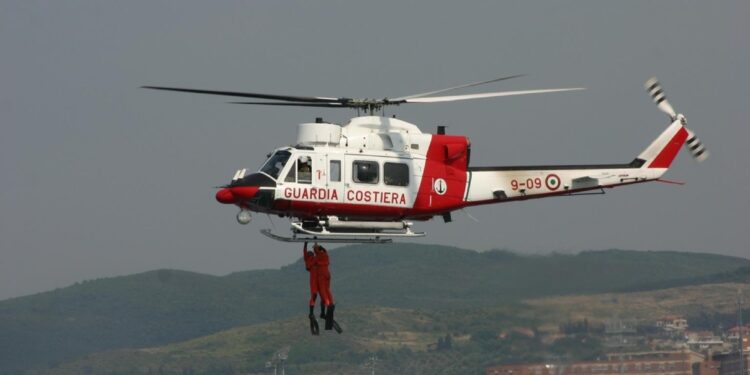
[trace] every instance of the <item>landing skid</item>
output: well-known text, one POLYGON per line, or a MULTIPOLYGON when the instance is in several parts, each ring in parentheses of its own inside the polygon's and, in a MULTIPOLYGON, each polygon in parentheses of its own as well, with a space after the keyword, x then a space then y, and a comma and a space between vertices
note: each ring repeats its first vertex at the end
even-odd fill
POLYGON ((334 243, 374 243, 376 244, 391 243, 393 239, 378 237, 367 238, 345 237, 339 237, 328 235, 299 235, 295 234, 291 237, 282 236, 275 234, 269 229, 262 229, 260 232, 264 235, 275 240, 285 242, 294 242, 298 243, 305 242, 334 243))

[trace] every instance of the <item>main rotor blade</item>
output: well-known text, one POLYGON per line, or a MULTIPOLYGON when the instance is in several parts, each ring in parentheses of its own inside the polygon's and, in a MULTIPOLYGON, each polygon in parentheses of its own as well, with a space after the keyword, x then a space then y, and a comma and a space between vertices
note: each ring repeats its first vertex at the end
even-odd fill
POLYGON ((344 105, 337 103, 294 103, 290 102, 286 103, 282 102, 281 103, 275 102, 228 102, 231 104, 236 104, 259 105, 284 106, 292 106, 315 107, 338 108, 348 108, 349 106, 344 105))
POLYGON ((227 96, 243 97, 276 100, 298 102, 312 102, 331 103, 341 101, 337 98, 317 97, 293 96, 242 92, 222 91, 206 90, 181 88, 150 86, 141 86, 142 88, 160 90, 182 92, 203 94, 227 96))
POLYGON ((548 93, 570 91, 584 90, 586 88, 561 88, 559 89, 550 89, 528 90, 514 91, 494 92, 473 94, 449 96, 428 97, 405 99, 404 102, 409 103, 430 103, 445 102, 465 100, 479 99, 506 96, 512 96, 532 94, 543 93, 548 93))
POLYGON ((472 87, 495 82, 505 80, 511 79, 524 76, 523 74, 519 75, 515 75, 503 77, 485 81, 477 82, 470 83, 452 87, 439 90, 421 93, 402 97, 391 99, 389 100, 393 101, 399 101, 414 98, 427 96, 454 90, 464 88, 472 87))

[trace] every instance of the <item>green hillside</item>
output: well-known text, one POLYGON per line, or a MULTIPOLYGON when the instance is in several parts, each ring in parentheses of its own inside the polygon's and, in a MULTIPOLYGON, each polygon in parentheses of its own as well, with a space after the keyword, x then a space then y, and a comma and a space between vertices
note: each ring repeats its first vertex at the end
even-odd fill
MULTIPOLYGON (((89 281, 49 292, 0 302, 0 373, 11 373, 36 365, 50 366, 85 354, 120 348, 155 346, 197 337, 242 325, 256 324, 303 314, 308 296, 306 272, 300 261, 280 269, 241 272, 221 277, 181 271, 162 270, 127 276, 89 281)), ((747 259, 715 255, 671 252, 595 251, 571 255, 524 256, 503 251, 477 252, 435 245, 395 244, 384 246, 349 246, 332 251, 333 290, 340 308, 368 305, 414 309, 461 309, 508 304, 518 300, 544 296, 606 292, 672 282, 688 283, 696 277, 730 273, 739 267, 750 265, 747 259)))
POLYGON ((539 361, 563 355, 572 360, 590 359, 602 354, 601 336, 585 334, 563 337, 557 335, 560 323, 585 320, 596 326, 615 315, 625 318, 635 318, 647 325, 658 317, 670 314, 687 315, 692 327, 702 314, 727 314, 732 318, 734 312, 733 299, 738 288, 744 288, 749 296, 748 284, 728 283, 685 287, 646 292, 601 294, 540 298, 498 308, 481 308, 445 311, 400 309, 375 307, 341 308, 339 320, 346 331, 342 336, 328 331, 317 337, 309 336, 306 316, 237 328, 183 342, 160 347, 121 350, 97 354, 52 368, 39 369, 31 374, 67 375, 78 374, 240 374, 264 372, 266 362, 279 348, 290 347, 286 368, 289 374, 368 373, 359 367, 371 354, 376 353, 380 360, 378 373, 411 373, 483 374, 486 367, 500 363, 539 361), (449 334, 451 344, 438 346, 449 334), (540 334, 532 337, 523 334, 524 330, 540 334))
POLYGON ((546 348, 537 340, 519 334, 504 340, 496 340, 497 333, 515 326, 533 325, 533 321, 517 318, 498 309, 480 309, 459 314, 449 314, 402 309, 376 307, 370 308, 360 307, 341 311, 345 333, 341 335, 331 332, 323 332, 321 336, 313 337, 307 331, 306 316, 232 329, 211 335, 163 347, 121 350, 87 356, 82 359, 50 368, 33 370, 30 374, 52 374, 59 375, 90 374, 232 374, 265 372, 265 362, 273 357, 274 352, 286 346, 290 347, 286 370, 290 373, 359 373, 361 364, 373 353, 380 358, 379 373, 474 373, 499 359, 538 359, 540 354, 531 354, 546 348), (437 342, 450 334, 452 344, 437 347, 437 342), (480 359, 479 363, 460 360, 470 354, 480 359), (500 349, 505 354, 493 354, 500 349))

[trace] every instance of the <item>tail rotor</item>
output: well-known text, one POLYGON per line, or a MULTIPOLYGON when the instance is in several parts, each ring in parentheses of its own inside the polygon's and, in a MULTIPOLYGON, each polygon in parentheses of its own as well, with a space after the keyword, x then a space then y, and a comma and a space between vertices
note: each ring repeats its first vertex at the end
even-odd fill
POLYGON ((709 153, 703 145, 699 138, 696 136, 694 132, 688 129, 688 138, 685 145, 697 161, 701 162, 707 159, 709 155, 709 153))
POLYGON ((656 77, 651 77, 644 85, 645 89, 651 96, 653 100, 657 105, 660 110, 669 116, 672 121, 677 120, 677 114, 674 109, 668 101, 665 95, 661 86, 656 77))
POLYGON ((708 151, 692 130, 688 129, 686 126, 686 119, 684 115, 677 113, 667 99, 661 86, 656 77, 652 77, 643 85, 658 107, 662 112, 669 116, 669 117, 672 122, 679 120, 688 132, 689 134, 685 146, 691 154, 697 161, 701 162, 707 159, 709 155, 708 151))

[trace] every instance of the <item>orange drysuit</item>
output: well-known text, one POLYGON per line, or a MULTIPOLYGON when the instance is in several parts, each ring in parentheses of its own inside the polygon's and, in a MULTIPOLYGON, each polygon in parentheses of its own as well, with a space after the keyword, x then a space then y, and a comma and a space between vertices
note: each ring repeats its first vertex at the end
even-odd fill
POLYGON ((330 288, 330 282, 331 276, 329 270, 329 258, 326 250, 321 246, 317 246, 315 249, 315 259, 317 278, 317 287, 323 301, 326 306, 330 306, 334 304, 333 297, 330 288))
POLYGON ((310 297, 309 304, 311 307, 315 305, 316 299, 319 292, 318 283, 318 276, 316 260, 314 253, 307 251, 307 242, 303 249, 303 258, 305 263, 305 267, 309 274, 310 297))

